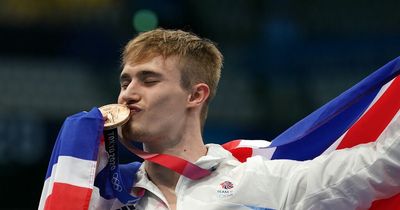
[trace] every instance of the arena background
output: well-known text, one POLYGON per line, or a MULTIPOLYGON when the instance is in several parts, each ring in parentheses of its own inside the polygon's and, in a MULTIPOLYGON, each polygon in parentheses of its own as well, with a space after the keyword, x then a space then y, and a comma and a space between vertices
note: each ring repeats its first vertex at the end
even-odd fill
MULTIPOLYGON (((174 28, 189 30, 216 42, 225 56, 223 75, 217 96, 211 105, 205 136, 207 142, 222 143, 236 138, 259 139, 272 139, 291 125, 345 90, 390 60, 400 55, 400 1, 344 0, 329 1, 259 0, 207 0, 199 1, 171 0, 139 1, 117 0, 0 0, 0 7, 0 209, 36 209, 40 195, 48 162, 55 139, 65 117, 83 110, 88 110, 93 107, 115 102, 119 89, 118 79, 121 47, 137 33, 157 27, 174 28)), ((122 151, 122 161, 135 160, 134 156, 122 151)))

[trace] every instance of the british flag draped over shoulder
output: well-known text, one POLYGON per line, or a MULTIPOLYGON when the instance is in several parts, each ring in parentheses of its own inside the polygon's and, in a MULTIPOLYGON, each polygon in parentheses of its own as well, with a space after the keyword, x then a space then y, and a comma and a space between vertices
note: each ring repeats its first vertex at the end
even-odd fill
MULTIPOLYGON (((348 148, 360 144, 374 141, 385 132, 385 128, 391 124, 393 118, 400 112, 400 56, 376 71, 357 84, 297 123, 277 137, 271 142, 255 140, 237 140, 229 142, 223 145, 226 149, 230 150, 235 157, 241 161, 245 161, 248 156, 261 155, 271 159, 284 159, 307 160, 312 159, 320 155, 339 149, 348 148)), ((115 198, 107 172, 107 155, 104 149, 104 142, 101 138, 103 127, 103 118, 98 109, 94 108, 89 112, 84 112, 71 116, 65 121, 57 139, 48 168, 40 202, 39 209, 88 209, 92 192, 95 185, 100 191, 100 195, 107 199, 115 198)), ((375 201, 370 209, 375 210, 400 209, 400 194, 387 199, 375 201)), ((131 177, 137 170, 140 164, 133 163, 120 167, 122 176, 131 177)), ((135 180, 129 179, 124 179, 128 190, 135 180)))

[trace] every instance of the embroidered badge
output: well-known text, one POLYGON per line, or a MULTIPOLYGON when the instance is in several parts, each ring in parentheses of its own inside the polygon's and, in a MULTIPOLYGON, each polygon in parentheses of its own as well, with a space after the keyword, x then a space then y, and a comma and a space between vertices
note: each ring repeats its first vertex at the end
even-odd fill
POLYGON ((234 184, 232 182, 228 181, 223 181, 225 182, 220 183, 218 187, 217 192, 219 198, 226 198, 231 197, 234 193, 234 184))

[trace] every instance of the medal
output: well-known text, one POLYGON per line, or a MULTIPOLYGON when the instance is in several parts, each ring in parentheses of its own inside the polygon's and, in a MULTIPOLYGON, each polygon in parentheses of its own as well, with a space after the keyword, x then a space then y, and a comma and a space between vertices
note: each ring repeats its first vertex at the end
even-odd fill
POLYGON ((123 125, 125 123, 129 120, 130 113, 130 109, 126 106, 121 104, 110 104, 100 107, 99 109, 105 119, 104 128, 104 130, 108 130, 116 128, 119 126, 123 125))

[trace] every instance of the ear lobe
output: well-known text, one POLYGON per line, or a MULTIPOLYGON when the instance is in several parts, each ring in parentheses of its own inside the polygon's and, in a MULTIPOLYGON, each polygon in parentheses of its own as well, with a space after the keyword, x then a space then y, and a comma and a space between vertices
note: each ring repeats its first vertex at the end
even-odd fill
POLYGON ((207 84, 203 83, 199 83, 199 84, 194 85, 192 89, 192 93, 188 96, 188 106, 191 107, 195 107, 201 105, 208 99, 210 92, 210 90, 207 84))

